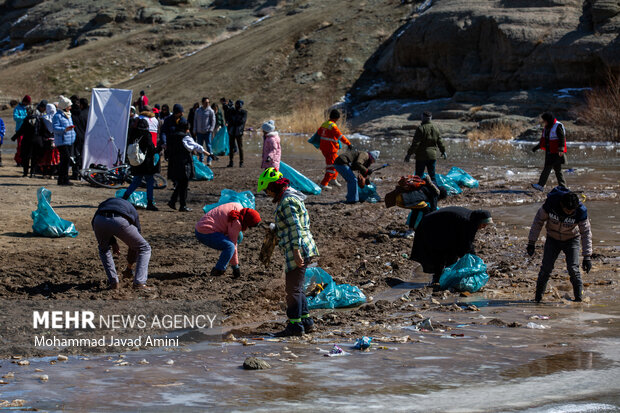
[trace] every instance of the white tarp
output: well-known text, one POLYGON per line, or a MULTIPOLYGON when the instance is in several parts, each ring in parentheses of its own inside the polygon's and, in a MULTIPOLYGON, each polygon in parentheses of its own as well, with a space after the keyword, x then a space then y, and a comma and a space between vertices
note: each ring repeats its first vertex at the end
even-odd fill
POLYGON ((132 90, 95 88, 92 92, 92 97, 85 137, 82 168, 86 168, 93 164, 102 164, 110 168, 117 164, 119 159, 122 164, 125 158, 126 145, 132 96, 132 90))

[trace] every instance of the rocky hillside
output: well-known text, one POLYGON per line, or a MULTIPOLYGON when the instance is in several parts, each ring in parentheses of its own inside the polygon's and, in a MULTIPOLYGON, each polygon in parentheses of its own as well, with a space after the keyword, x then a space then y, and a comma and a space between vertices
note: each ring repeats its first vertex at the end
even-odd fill
POLYGON ((409 22, 396 32, 366 65, 366 71, 352 90, 353 97, 361 101, 379 98, 429 98, 448 97, 459 91, 502 91, 541 88, 550 89, 591 86, 602 79, 607 67, 620 71, 620 0, 427 0, 409 22))

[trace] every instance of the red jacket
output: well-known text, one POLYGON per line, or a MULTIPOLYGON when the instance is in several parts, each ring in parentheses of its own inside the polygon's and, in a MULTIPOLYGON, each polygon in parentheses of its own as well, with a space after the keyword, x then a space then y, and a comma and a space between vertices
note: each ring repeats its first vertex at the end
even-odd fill
POLYGON ((567 153, 567 148, 565 134, 565 130, 563 125, 555 119, 553 125, 549 128, 544 128, 542 134, 539 145, 541 149, 545 150, 552 154, 557 154, 560 152, 560 148, 563 153, 567 153))

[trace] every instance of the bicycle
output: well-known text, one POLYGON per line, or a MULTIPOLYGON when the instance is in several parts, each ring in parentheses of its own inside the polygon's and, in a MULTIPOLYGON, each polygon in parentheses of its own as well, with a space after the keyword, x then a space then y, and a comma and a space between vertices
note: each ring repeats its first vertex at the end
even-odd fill
MULTIPOLYGON (((130 172, 130 165, 121 163, 120 160, 121 155, 119 150, 117 162, 113 168, 108 168, 104 165, 95 165, 91 164, 89 168, 79 170, 82 177, 92 185, 106 188, 115 189, 120 187, 127 183, 132 183, 133 177, 130 172)), ((154 174, 153 176, 155 180, 154 189, 163 189, 167 187, 167 181, 161 174, 154 174)), ((144 188, 147 186, 144 177, 139 187, 144 188)))

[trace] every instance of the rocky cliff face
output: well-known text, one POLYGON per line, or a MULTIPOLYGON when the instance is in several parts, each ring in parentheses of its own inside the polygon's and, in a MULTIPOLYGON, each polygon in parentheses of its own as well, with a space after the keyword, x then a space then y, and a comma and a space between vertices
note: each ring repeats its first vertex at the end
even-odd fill
POLYGON ((378 98, 433 98, 451 96, 458 91, 500 91, 538 88, 583 87, 596 83, 607 68, 620 69, 620 0, 437 0, 425 2, 426 9, 412 16, 409 22, 402 27, 366 65, 366 71, 352 90, 353 97, 360 101, 378 98))

